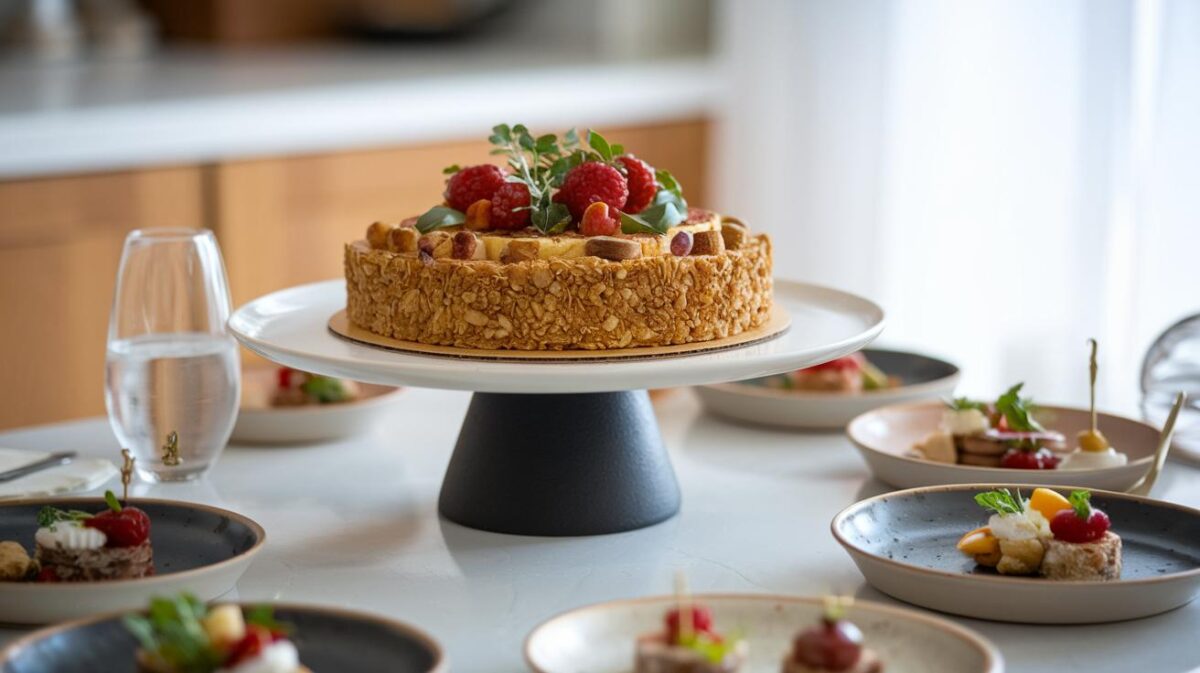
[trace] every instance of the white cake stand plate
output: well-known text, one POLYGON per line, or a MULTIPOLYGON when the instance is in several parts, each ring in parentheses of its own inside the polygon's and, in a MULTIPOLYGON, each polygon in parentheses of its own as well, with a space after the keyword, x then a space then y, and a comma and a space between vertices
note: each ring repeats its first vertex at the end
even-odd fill
POLYGON ((588 535, 632 530, 662 521, 679 511, 679 491, 644 389, 714 383, 769 375, 818 364, 858 350, 875 339, 884 327, 883 309, 868 300, 840 291, 807 284, 776 281, 774 300, 790 314, 791 328, 771 340, 725 350, 633 360, 599 361, 508 362, 399 352, 353 342, 332 333, 326 324, 345 304, 345 282, 338 280, 295 287, 261 297, 239 308, 228 322, 232 332, 247 348, 273 361, 302 370, 374 383, 475 391, 445 478, 439 504, 442 515, 463 525, 498 532, 537 535, 588 535))

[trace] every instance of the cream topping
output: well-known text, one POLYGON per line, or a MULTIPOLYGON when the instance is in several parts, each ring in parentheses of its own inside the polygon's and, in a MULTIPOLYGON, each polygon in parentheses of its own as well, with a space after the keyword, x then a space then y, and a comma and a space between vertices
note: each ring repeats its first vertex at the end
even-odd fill
POLYGON ((989 429, 989 423, 987 417, 978 409, 944 409, 940 429, 952 435, 972 435, 982 433, 989 429))
POLYGON ((1028 510, 1023 513, 1017 514, 994 514, 989 518, 988 525, 993 535, 999 539, 1016 540, 1025 540, 1051 536, 1049 522, 1041 513, 1035 510, 1028 510))
POLYGON ((273 643, 262 650, 259 655, 249 660, 244 661, 231 668, 220 668, 216 673, 295 673, 300 667, 298 652, 294 644, 286 640, 281 640, 273 643))
POLYGON ((82 551, 102 548, 106 542, 106 535, 98 529, 83 526, 80 522, 70 521, 56 522, 53 526, 39 528, 35 535, 36 542, 43 547, 47 548, 82 551))
POLYGON ((1126 454, 1117 451, 1112 447, 1100 452, 1084 451, 1077 449, 1065 456, 1059 464, 1058 469, 1068 470, 1097 469, 1122 466, 1127 464, 1128 458, 1126 454))

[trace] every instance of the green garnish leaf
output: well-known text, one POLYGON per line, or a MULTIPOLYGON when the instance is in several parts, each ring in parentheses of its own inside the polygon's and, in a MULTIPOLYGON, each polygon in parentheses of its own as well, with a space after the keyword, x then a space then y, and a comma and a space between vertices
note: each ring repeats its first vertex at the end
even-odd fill
POLYGON ((964 396, 960 397, 949 398, 945 400, 945 404, 951 409, 961 411, 974 409, 986 414, 988 410, 987 404, 983 402, 972 400, 964 396))
POLYGON ((1081 519, 1086 521, 1091 514, 1092 510, 1090 503, 1091 492, 1083 490, 1075 490, 1070 493, 1068 500, 1077 516, 1081 519))
POLYGON ((864 362, 861 371, 863 386, 863 390, 880 390, 888 388, 890 383, 887 375, 881 370, 870 362, 864 362))
POLYGON ((124 625, 137 639, 143 648, 173 669, 182 673, 212 673, 224 663, 225 655, 214 646, 203 627, 202 621, 207 613, 207 607, 195 597, 189 594, 181 594, 173 598, 156 597, 152 599, 146 616, 130 616, 123 619, 124 625))
POLYGON ((716 663, 723 661, 730 652, 734 650, 741 638, 732 634, 721 640, 715 640, 707 633, 694 633, 689 638, 680 637, 678 645, 684 647, 700 654, 709 662, 716 663))
POLYGON ((510 127, 506 124, 500 124, 492 128, 493 135, 489 137, 489 141, 493 144, 498 145, 505 145, 511 142, 511 132, 510 127))
POLYGON ((662 189, 672 193, 682 199, 682 187, 675 177, 668 170, 658 169, 655 173, 656 180, 662 189))
POLYGON ((999 514, 1019 514, 1025 511, 1024 503, 1020 496, 1019 491, 1015 496, 1006 488, 976 494, 973 499, 983 508, 994 511, 999 514))
POLYGON ((574 127, 564 133, 563 140, 564 149, 569 150, 573 150, 579 147, 580 141, 577 130, 574 127))
POLYGON ((1045 430, 1033 417, 1034 404, 1030 398, 1021 398, 1019 394, 1023 386, 1023 382, 1013 386, 998 398, 995 406, 997 411, 1006 419, 1008 427, 1013 431, 1020 432, 1040 432, 1045 430))
POLYGON ((565 204, 551 202, 546 205, 540 205, 532 211, 531 216, 532 225, 540 231, 549 235, 561 234, 571 223, 571 214, 565 204))
POLYGON ((105 502, 113 512, 119 513, 122 511, 122 507, 119 501, 115 495, 111 490, 106 490, 104 497, 105 502))
POLYGON ((463 224, 465 220, 465 214, 448 206, 435 206, 418 218, 415 227, 420 233, 427 233, 435 229, 463 224))
POLYGON ((250 608, 244 611, 244 619, 247 624, 257 625, 277 633, 286 633, 290 634, 292 630, 292 625, 280 622, 275 618, 273 607, 269 605, 259 605, 250 608))
POLYGON ((343 402, 351 399, 351 395, 341 380, 336 378, 313 374, 301 385, 301 390, 306 394, 314 398, 321 404, 343 402))
POLYGON ((682 222, 687 218, 674 203, 661 203, 650 207, 635 215, 621 212, 621 231, 628 234, 642 233, 665 234, 669 228, 682 222))
POLYGON ((602 135, 592 130, 588 130, 588 144, 596 153, 600 155, 601 159, 606 162, 611 162, 614 156, 613 151, 607 140, 602 135))
POLYGON ((86 519, 91 518, 93 514, 77 510, 64 510, 49 506, 44 506, 39 512, 36 518, 39 527, 54 529, 56 523, 67 521, 82 521, 86 519))
POLYGON ((451 175, 456 173, 461 170, 461 166, 457 164, 453 164, 443 169, 443 174, 447 175, 451 175))

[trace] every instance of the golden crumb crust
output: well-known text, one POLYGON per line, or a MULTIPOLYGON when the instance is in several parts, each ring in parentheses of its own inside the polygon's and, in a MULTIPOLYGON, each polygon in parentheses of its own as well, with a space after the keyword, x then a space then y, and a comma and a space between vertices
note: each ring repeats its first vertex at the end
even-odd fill
POLYGON ((592 350, 694 343, 735 335, 766 323, 772 304, 772 245, 766 234, 750 235, 715 254, 697 254, 681 257, 666 255, 612 261, 598 257, 535 259, 506 263, 487 260, 434 258, 373 248, 364 240, 345 245, 348 318, 353 324, 381 336, 427 344, 480 349, 540 350, 588 349, 592 350))

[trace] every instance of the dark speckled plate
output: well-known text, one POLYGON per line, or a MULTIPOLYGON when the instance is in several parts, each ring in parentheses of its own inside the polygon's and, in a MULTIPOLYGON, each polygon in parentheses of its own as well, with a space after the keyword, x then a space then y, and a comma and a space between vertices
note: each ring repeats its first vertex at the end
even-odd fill
MULTIPOLYGON (((149 578, 101 582, 57 584, 0 582, 0 622, 20 624, 43 624, 107 612, 142 608, 152 596, 188 591, 205 600, 211 600, 231 590, 265 542, 265 532, 256 522, 236 513, 204 505, 174 501, 138 498, 131 502, 151 517, 151 538, 157 575, 149 578)), ((37 513, 44 505, 95 512, 108 508, 100 498, 42 498, 0 502, 0 540, 11 540, 22 544, 30 554, 33 550, 37 513)))
MULTIPOLYGON (((1123 571, 1119 581, 1069 582, 999 575, 990 570, 981 569, 954 548, 963 533, 986 524, 988 513, 973 502, 974 493, 998 487, 994 485, 957 485, 919 488, 891 493, 859 502, 837 515, 832 524, 833 535, 847 550, 868 581, 878 589, 902 600, 936 610, 980 618, 1029 623, 1091 623, 1117 621, 1158 614, 1184 605, 1200 595, 1200 510, 1142 497, 1104 491, 1093 491, 1093 504, 1108 513, 1115 533, 1123 539, 1123 571)), ((1035 485, 1012 486, 1028 496, 1035 485)), ((1070 488, 1054 487, 1065 495, 1070 488)))
MULTIPOLYGON (((442 650, 434 639, 414 627, 384 618, 328 608, 280 605, 275 608, 277 618, 294 626, 294 640, 300 652, 301 662, 315 673, 420 673, 446 670, 442 650)), ((121 623, 120 616, 111 615, 44 629, 15 642, 0 654, 0 673, 135 673, 134 659, 137 643, 121 623)))

